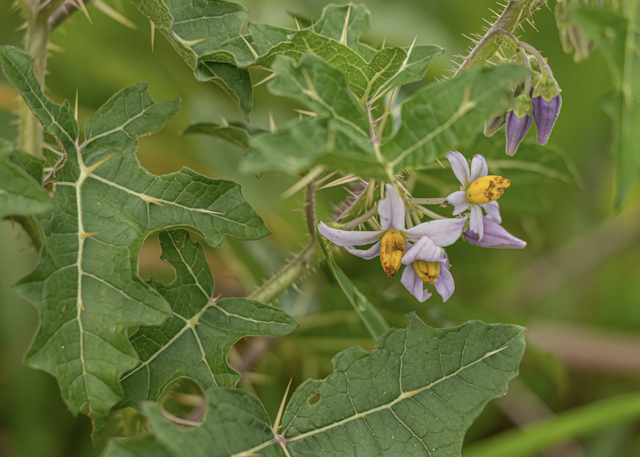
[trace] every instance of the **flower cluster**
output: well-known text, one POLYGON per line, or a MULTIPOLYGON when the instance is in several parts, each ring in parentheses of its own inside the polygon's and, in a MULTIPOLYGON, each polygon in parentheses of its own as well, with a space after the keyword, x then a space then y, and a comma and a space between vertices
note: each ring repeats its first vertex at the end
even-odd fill
POLYGON ((446 154, 454 173, 462 185, 461 190, 453 193, 445 199, 445 205, 454 205, 453 218, 435 219, 409 228, 405 228, 405 214, 411 203, 409 199, 400 197, 392 184, 385 184, 385 197, 378 202, 379 231, 350 231, 328 226, 323 222, 319 223, 318 230, 325 238, 356 256, 366 259, 372 259, 379 256, 384 273, 391 279, 404 264, 401 282, 421 303, 432 295, 424 285, 433 285, 444 301, 448 300, 455 288, 453 277, 450 272, 449 259, 444 249, 462 238, 474 245, 497 248, 524 248, 526 243, 510 234, 500 225, 501 218, 497 200, 510 185, 510 181, 499 176, 489 176, 486 160, 480 155, 474 156, 470 168, 464 156, 455 150, 446 154), (371 245, 368 249, 358 249, 354 246, 371 245))

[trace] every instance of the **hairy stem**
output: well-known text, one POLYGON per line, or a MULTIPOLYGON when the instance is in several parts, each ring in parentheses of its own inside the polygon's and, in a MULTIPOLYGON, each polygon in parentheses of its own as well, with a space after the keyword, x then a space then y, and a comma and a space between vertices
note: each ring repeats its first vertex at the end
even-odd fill
POLYGON ((506 32, 513 33, 519 25, 533 15, 537 9, 548 0, 509 0, 503 12, 493 25, 480 40, 457 70, 454 75, 467 68, 483 64, 494 56, 499 48, 499 40, 502 32, 506 32))
MULTIPOLYGON (((31 14, 30 21, 29 32, 25 51, 34 57, 34 73, 38 81, 44 92, 47 57, 47 45, 49 38, 50 30, 46 19, 37 14, 31 14)), ((19 141, 20 145, 25 151, 34 156, 43 159, 42 151, 43 135, 43 129, 41 124, 24 101, 21 102, 21 124, 19 141)))

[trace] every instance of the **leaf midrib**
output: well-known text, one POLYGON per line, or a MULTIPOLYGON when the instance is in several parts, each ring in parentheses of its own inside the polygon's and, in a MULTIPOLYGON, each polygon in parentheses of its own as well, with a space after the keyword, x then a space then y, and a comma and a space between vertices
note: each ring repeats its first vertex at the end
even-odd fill
MULTIPOLYGON (((294 442, 321 433, 323 433, 334 428, 356 420, 362 418, 366 421, 366 417, 376 412, 391 408, 395 405, 424 391, 429 390, 440 383, 457 375, 468 368, 508 348, 511 343, 522 333, 520 332, 508 341, 500 348, 487 353, 480 358, 460 368, 454 372, 439 379, 426 386, 408 392, 404 392, 391 402, 387 404, 361 412, 342 420, 314 430, 287 439, 287 442, 294 442)), ((229 457, 242 457, 264 448, 272 444, 277 444, 273 439, 255 447, 232 455, 229 457)))

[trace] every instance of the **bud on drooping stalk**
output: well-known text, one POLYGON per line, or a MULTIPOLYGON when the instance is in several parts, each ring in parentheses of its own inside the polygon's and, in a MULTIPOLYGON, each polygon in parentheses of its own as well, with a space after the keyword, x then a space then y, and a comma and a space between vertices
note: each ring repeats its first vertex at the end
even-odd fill
POLYGON ((560 40, 563 48, 563 50, 566 54, 573 52, 573 46, 571 42, 569 29, 572 27, 571 21, 568 17, 566 11, 566 6, 563 1, 559 0, 556 4, 555 8, 555 12, 556 22, 559 33, 560 40))
POLYGON ((514 109, 506 114, 505 121, 506 145, 506 151, 507 155, 511 156, 515 155, 518 147, 524 138, 530 127, 533 121, 532 112, 532 105, 530 96, 523 93, 516 98, 516 105, 514 109))
POLYGON ((490 118, 485 122, 484 133, 485 137, 492 137, 505 123, 505 115, 503 115, 490 118))
POLYGON ((562 103, 562 99, 560 94, 560 90, 555 80, 550 72, 544 74, 535 88, 532 99, 533 109, 533 115, 536 123, 537 133, 537 140, 540 145, 545 145, 547 142, 560 111, 562 103))
POLYGON ((584 32, 581 27, 574 22, 574 24, 569 31, 569 38, 575 49, 574 57, 574 61, 578 63, 588 58, 591 53, 595 48, 595 44, 584 32))

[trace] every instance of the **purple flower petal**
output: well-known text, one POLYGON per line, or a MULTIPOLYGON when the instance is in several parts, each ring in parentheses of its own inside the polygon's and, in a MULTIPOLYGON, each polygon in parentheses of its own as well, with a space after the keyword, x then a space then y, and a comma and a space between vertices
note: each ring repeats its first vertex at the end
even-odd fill
POLYGON ((386 191, 385 198, 379 201, 378 206, 378 214, 380 217, 380 221, 381 227, 385 230, 404 230, 405 226, 405 210, 404 203, 397 194, 393 186, 389 184, 385 184, 386 191))
POLYGON ((533 105, 533 115, 536 123, 537 133, 537 140, 540 145, 544 145, 547 143, 552 130, 560 112, 562 104, 562 98, 559 94, 549 102, 546 101, 543 96, 534 97, 532 101, 533 105))
POLYGON ((318 229, 321 234, 330 241, 339 246, 356 246, 369 244, 375 242, 385 231, 349 231, 331 228, 327 226, 323 221, 318 224, 318 229))
POLYGON ((368 249, 364 250, 355 249, 353 246, 345 246, 345 250, 350 253, 361 258, 369 260, 376 257, 380 255, 380 251, 381 241, 379 241, 368 249))
POLYGON ((483 226, 482 219, 483 219, 481 206, 474 204, 471 207, 470 223, 469 226, 470 230, 478 235, 478 239, 480 242, 483 238, 483 226))
POLYGON ((482 217, 483 231, 484 237, 480 240, 477 234, 469 230, 465 231, 463 235, 466 241, 467 241, 471 244, 491 248, 514 249, 521 249, 526 246, 526 242, 512 235, 503 228, 503 227, 487 217, 482 217))
POLYGON ((447 267, 443 261, 440 268, 440 272, 435 284, 436 291, 440 294, 444 302, 446 302, 454 292, 455 288, 453 277, 450 272, 448 266, 447 267))
POLYGON ((418 260, 428 261, 432 262, 444 260, 442 249, 434 244, 427 236, 421 238, 406 252, 402 258, 402 263, 405 265, 409 265, 418 260))
POLYGON ((465 211, 469 208, 469 201, 467 200, 465 191, 457 191, 452 193, 446 197, 446 203, 449 205, 453 205, 454 207, 453 215, 458 215, 465 211))
POLYGON ((424 284, 417 275, 414 270, 413 265, 409 265, 404 268, 404 270, 401 278, 401 282, 410 293, 421 303, 428 299, 431 295, 431 293, 424 289, 424 284))
POLYGON ((470 173, 469 166, 466 159, 462 154, 457 151, 451 151, 446 154, 446 157, 449 161, 451 165, 452 170, 459 181, 465 189, 467 188, 470 183, 470 173))
POLYGON ((488 166, 486 160, 481 154, 477 154, 473 156, 471 163, 471 172, 470 183, 481 177, 488 176, 488 166))
POLYGON ((488 203, 482 204, 480 205, 485 211, 488 217, 495 222, 499 224, 502 222, 498 201, 493 201, 488 203))
POLYGON ((445 247, 455 243, 461 235, 466 218, 456 218, 450 219, 435 220, 423 223, 404 231, 406 235, 413 239, 428 237, 436 246, 445 247))

